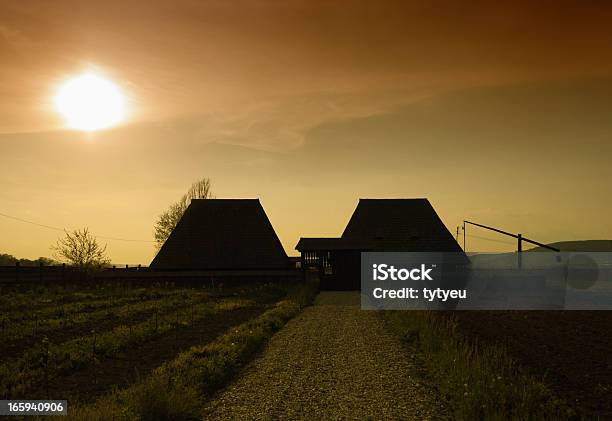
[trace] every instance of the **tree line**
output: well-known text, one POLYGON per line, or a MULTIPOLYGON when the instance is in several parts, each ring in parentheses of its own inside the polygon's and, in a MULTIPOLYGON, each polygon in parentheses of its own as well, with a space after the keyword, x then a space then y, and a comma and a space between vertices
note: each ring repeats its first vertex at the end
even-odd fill
POLYGON ((0 253, 0 266, 14 266, 18 261, 21 266, 40 266, 41 264, 46 266, 49 265, 55 265, 61 263, 53 259, 45 257, 40 257, 34 260, 22 258, 18 258, 12 255, 4 253, 0 253))

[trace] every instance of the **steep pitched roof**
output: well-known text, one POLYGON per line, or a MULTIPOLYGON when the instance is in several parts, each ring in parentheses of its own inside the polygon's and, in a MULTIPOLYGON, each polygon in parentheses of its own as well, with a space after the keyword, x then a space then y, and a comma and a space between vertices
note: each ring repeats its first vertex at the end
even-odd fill
POLYGON ((360 199, 359 203, 340 238, 301 238, 296 247, 300 251, 337 250, 388 251, 439 252, 463 252, 460 247, 443 223, 427 199, 360 199))
POLYGON ((463 251, 438 216, 428 200, 424 199, 361 199, 341 237, 344 242, 353 243, 374 243, 373 250, 406 251, 441 251, 458 252, 463 251))
POLYGON ((288 267, 288 258, 265 212, 258 199, 200 199, 192 201, 179 222, 152 262, 150 267, 160 269, 271 269, 288 267))

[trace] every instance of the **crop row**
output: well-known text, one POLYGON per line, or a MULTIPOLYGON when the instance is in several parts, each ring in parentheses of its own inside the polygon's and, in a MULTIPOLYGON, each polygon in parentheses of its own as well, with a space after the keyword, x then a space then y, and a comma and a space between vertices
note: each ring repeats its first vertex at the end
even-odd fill
POLYGON ((241 299, 229 299, 215 304, 207 302, 184 306, 171 313, 163 315, 156 312, 146 320, 135 325, 120 325, 109 331, 100 333, 93 331, 89 335, 58 344, 54 344, 45 338, 41 344, 28 350, 22 357, 15 361, 7 362, 0 366, 0 396, 21 396, 27 391, 44 381, 48 381, 56 376, 79 370, 131 347, 149 340, 156 336, 204 318, 217 312, 232 310, 252 305, 252 301, 241 299))
POLYGON ((168 294, 159 298, 146 301, 133 297, 111 301, 102 301, 88 307, 88 311, 77 311, 76 305, 70 312, 57 311, 46 316, 36 313, 34 317, 19 321, 13 321, 4 319, 0 319, 0 337, 4 339, 5 344, 9 341, 13 341, 33 335, 52 335, 54 331, 70 326, 83 325, 103 319, 132 317, 141 313, 154 310, 163 311, 182 303, 190 303, 207 299, 209 295, 203 292, 192 292, 194 293, 168 294))
MULTIPOLYGON (((181 295, 185 296, 206 293, 204 289, 194 290, 196 289, 152 290, 138 289, 121 294, 96 295, 88 294, 75 294, 68 300, 40 300, 35 303, 16 294, 8 303, 0 303, 3 313, 0 318, 9 322, 44 318, 57 317, 73 313, 90 312, 100 308, 120 305, 130 302, 158 300, 167 297, 181 295)), ((5 296, 4 301, 9 300, 5 296)))

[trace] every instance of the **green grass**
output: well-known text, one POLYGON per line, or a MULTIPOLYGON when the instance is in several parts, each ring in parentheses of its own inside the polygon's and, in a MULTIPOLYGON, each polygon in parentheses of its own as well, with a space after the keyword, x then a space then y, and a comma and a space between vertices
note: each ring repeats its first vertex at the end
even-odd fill
POLYGON ((382 313, 389 327, 404 340, 415 345, 424 355, 427 367, 452 412, 454 420, 557 420, 572 419, 577 416, 565 403, 557 399, 545 385, 525 372, 511 359, 503 348, 490 345, 483 345, 460 334, 453 318, 446 315, 423 311, 396 311, 382 313))
POLYGON ((202 418, 201 410, 206 398, 229 382, 263 345, 268 339, 305 306, 310 304, 317 291, 317 284, 309 283, 290 287, 286 298, 258 317, 228 331, 210 344, 193 347, 173 360, 157 368, 150 376, 126 389, 114 392, 100 399, 94 405, 76 407, 69 411, 69 418, 77 420, 141 420, 145 421, 164 420, 194 420, 202 418))

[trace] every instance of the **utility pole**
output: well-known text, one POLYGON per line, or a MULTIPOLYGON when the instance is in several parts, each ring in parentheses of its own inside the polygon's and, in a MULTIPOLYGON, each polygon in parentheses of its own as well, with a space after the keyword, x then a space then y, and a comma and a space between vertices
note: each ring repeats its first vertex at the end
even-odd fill
POLYGON ((522 234, 520 233, 517 234, 518 246, 517 248, 518 252, 517 254, 518 258, 518 268, 521 269, 522 267, 522 234))

